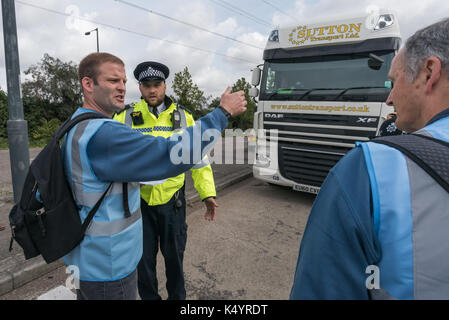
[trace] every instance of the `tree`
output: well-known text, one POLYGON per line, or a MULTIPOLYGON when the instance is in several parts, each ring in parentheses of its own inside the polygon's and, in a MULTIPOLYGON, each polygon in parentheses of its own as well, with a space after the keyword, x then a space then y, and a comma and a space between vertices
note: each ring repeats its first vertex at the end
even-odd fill
POLYGON ((61 122, 57 119, 54 118, 50 120, 42 119, 41 118, 40 125, 35 130, 31 131, 32 135, 34 139, 42 141, 46 143, 51 140, 55 131, 56 131, 61 124, 61 122))
POLYGON ((207 112, 204 108, 206 107, 208 99, 204 96, 204 92, 200 90, 198 86, 193 82, 191 75, 188 70, 188 67, 185 67, 183 71, 175 74, 172 86, 172 88, 175 94, 174 100, 179 104, 188 109, 192 111, 194 118, 199 118, 207 112))
POLYGON ((9 116, 8 107, 8 99, 6 94, 0 87, 0 124, 1 122, 0 131, 0 138, 6 139, 7 137, 7 127, 6 127, 9 116))
POLYGON ((51 104, 47 102, 36 96, 24 96, 23 98, 24 118, 27 122, 28 126, 29 138, 32 145, 35 140, 39 140, 39 145, 45 143, 49 141, 52 135, 44 134, 38 137, 34 134, 37 132, 41 132, 46 129, 40 127, 44 126, 42 121, 50 121, 53 119, 62 122, 64 118, 61 120, 55 116, 52 116, 50 110, 54 110, 59 108, 59 106, 55 104, 51 104))
POLYGON ((213 99, 212 100, 209 104, 208 111, 212 111, 219 106, 221 101, 220 97, 217 97, 213 99))
POLYGON ((78 66, 72 62, 64 62, 57 58, 54 58, 45 53, 40 62, 35 65, 30 66, 24 73, 32 78, 21 85, 22 89, 24 100, 29 99, 36 101, 38 99, 45 102, 46 107, 40 110, 42 116, 48 120, 56 118, 62 121, 68 118, 82 103, 82 95, 81 86, 78 79, 78 66))
MULTIPOLYGON (((81 86, 78 79, 78 65, 72 62, 64 62, 45 53, 43 57, 37 64, 31 66, 23 72, 29 77, 22 85, 22 96, 24 112, 24 118, 27 122, 30 141, 31 145, 38 141, 38 145, 45 144, 51 137, 58 124, 64 121, 71 116, 76 109, 82 104, 82 95, 81 86)), ((0 143, 3 144, 7 137, 7 130, 6 125, 8 118, 8 106, 6 93, 0 89, 0 135, 0 143)))

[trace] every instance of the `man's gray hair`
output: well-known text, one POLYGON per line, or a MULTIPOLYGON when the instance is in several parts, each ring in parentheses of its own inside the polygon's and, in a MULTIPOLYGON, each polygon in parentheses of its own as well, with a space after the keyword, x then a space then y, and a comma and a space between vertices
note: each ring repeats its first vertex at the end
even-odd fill
POLYGON ((408 39, 405 45, 405 60, 407 67, 407 77, 410 82, 415 81, 426 59, 433 56, 438 58, 441 62, 443 70, 445 70, 448 75, 449 73, 449 18, 446 19, 419 30, 412 36, 408 39))

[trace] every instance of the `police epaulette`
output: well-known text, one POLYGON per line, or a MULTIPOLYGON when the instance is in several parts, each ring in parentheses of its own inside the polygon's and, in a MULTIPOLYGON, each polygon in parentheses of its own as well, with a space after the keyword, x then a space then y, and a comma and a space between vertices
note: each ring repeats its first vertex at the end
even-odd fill
POLYGON ((125 111, 126 110, 127 110, 132 107, 134 107, 135 103, 132 103, 125 105, 125 108, 119 112, 117 113, 116 111, 117 116, 118 115, 125 111))
POLYGON ((190 114, 193 114, 193 112, 187 108, 182 106, 182 105, 177 104, 177 107, 186 111, 190 114))

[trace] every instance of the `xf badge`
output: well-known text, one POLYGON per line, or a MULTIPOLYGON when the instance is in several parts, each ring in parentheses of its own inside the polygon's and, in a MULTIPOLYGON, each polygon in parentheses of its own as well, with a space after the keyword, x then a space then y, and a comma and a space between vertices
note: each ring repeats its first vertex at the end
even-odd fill
POLYGON ((368 123, 366 124, 372 123, 377 121, 377 118, 359 118, 357 122, 358 123, 368 123))

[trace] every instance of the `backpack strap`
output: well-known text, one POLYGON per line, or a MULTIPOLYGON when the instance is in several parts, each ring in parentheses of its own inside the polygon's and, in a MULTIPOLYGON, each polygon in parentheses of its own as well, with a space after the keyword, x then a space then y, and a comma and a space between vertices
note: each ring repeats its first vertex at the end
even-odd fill
POLYGON ((379 137, 369 141, 390 146, 400 151, 418 165, 449 193, 449 143, 435 138, 419 134, 406 134, 406 135, 379 137))
POLYGON ((131 216, 131 215, 129 208, 128 193, 128 184, 127 182, 123 182, 123 205, 125 213, 125 217, 128 218, 131 216))
MULTIPOLYGON (((82 121, 90 119, 100 119, 109 118, 106 116, 98 113, 92 112, 85 112, 71 119, 66 120, 60 127, 57 131, 54 136, 55 139, 59 140, 77 124, 82 121)), ((84 233, 94 216, 105 196, 113 184, 111 183, 102 196, 91 210, 85 220, 83 224, 83 233, 84 233)), ((123 183, 123 202, 125 213, 125 217, 129 217, 131 216, 129 208, 128 199, 128 183, 123 183)))
POLYGON ((67 120, 59 127, 54 136, 57 140, 59 140, 69 131, 77 124, 82 121, 89 119, 94 119, 109 118, 106 116, 98 113, 92 112, 85 112, 73 118, 70 118, 67 120))
POLYGON ((111 183, 103 194, 102 196, 97 202, 94 207, 93 207, 84 221, 82 225, 82 234, 84 235, 89 225, 95 214, 100 206, 101 203, 111 187, 113 183, 111 183))

